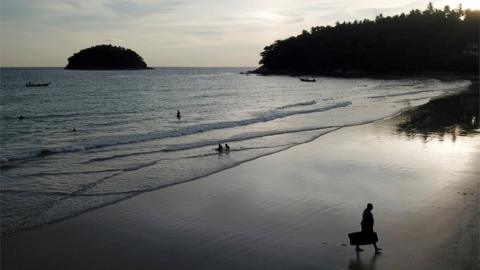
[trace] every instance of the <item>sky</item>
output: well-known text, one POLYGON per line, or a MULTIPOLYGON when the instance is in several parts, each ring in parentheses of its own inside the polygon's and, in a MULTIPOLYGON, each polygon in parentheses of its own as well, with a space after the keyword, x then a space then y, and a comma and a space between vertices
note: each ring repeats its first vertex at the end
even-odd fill
MULTIPOLYGON (((149 66, 158 66, 171 67, 177 66, 190 67, 202 66, 211 67, 253 67, 258 65, 262 49, 276 40, 300 34, 303 29, 309 30, 312 26, 332 25, 337 21, 350 21, 367 18, 372 19, 378 14, 393 15, 413 9, 425 9, 429 1, 410 0, 385 1, 381 0, 199 0, 0 0, 0 67, 62 67, 66 65, 68 57, 82 49, 101 44, 111 44, 129 48, 141 55, 149 66)), ((465 8, 480 8, 480 0, 433 0, 434 7, 441 8, 446 4, 455 7, 461 2, 465 8)))

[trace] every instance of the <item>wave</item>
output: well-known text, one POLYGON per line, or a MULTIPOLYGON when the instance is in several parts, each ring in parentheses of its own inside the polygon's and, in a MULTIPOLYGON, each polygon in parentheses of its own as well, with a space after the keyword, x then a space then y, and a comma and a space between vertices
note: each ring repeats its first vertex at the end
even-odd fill
POLYGON ((66 175, 79 174, 93 174, 111 172, 115 172, 123 170, 121 169, 107 169, 105 170, 96 170, 78 171, 74 171, 54 172, 48 172, 40 173, 26 174, 20 175, 23 177, 29 177, 48 176, 66 175))
MULTIPOLYGON (((312 130, 321 129, 327 129, 301 142, 277 145, 270 147, 257 147, 260 148, 272 148, 272 151, 260 154, 253 157, 242 160, 235 161, 227 166, 209 171, 190 177, 182 178, 152 186, 148 185, 137 188, 116 191, 104 192, 89 192, 90 189, 123 173, 133 170, 137 170, 154 165, 159 161, 155 161, 142 164, 137 164, 131 167, 122 169, 110 175, 101 178, 91 183, 81 185, 80 189, 71 192, 65 191, 46 191, 30 190, 8 189, 0 190, 0 194, 18 194, 24 197, 24 194, 34 195, 61 196, 55 202, 55 206, 60 202, 76 197, 90 197, 97 198, 105 196, 121 196, 114 200, 88 206, 85 208, 61 214, 58 216, 53 216, 48 212, 54 205, 50 205, 45 209, 39 211, 33 216, 41 216, 45 214, 48 220, 41 219, 35 220, 31 223, 23 223, 19 226, 2 228, 2 235, 11 233, 39 226, 43 224, 56 222, 83 213, 130 198, 139 194, 164 188, 180 184, 198 179, 239 165, 243 163, 286 150, 296 145, 311 142, 319 137, 345 127, 366 124, 380 119, 369 120, 328 128, 312 128, 312 130)), ((242 151, 249 148, 243 149, 232 149, 232 151, 242 151)), ((210 156, 215 154, 206 154, 210 156)), ((183 158, 191 158, 192 156, 183 158)), ((258 149, 256 147, 251 149, 258 149)))
POLYGON ((82 151, 120 145, 137 143, 173 137, 177 137, 221 129, 231 128, 265 122, 300 114, 317 113, 343 107, 350 106, 353 102, 346 101, 324 107, 301 110, 290 111, 274 110, 263 114, 257 117, 240 120, 200 124, 169 131, 159 131, 142 134, 121 136, 98 139, 93 142, 86 142, 82 144, 41 149, 23 153, 4 156, 0 158, 1 163, 3 163, 47 156, 57 154, 82 151))
POLYGON ((80 197, 87 197, 100 196, 119 195, 123 194, 138 193, 142 191, 136 191, 138 190, 128 191, 113 192, 101 193, 80 193, 61 191, 43 191, 27 190, 7 189, 3 189, 5 190, 0 190, 0 194, 19 194, 40 195, 55 195, 59 196, 80 197))
MULTIPOLYGON (((384 118, 378 119, 372 119, 344 125, 316 126, 293 129, 288 129, 264 131, 252 132, 244 133, 221 139, 212 139, 180 144, 173 144, 165 146, 164 148, 159 150, 136 152, 102 157, 91 159, 83 163, 89 163, 106 161, 121 158, 133 156, 153 154, 163 152, 172 152, 190 150, 209 146, 216 147, 220 143, 228 143, 242 141, 264 137, 287 134, 321 130, 334 130, 345 127, 367 124, 377 120, 385 119, 384 118)), ((263 147, 256 147, 232 148, 230 152, 256 149, 273 148, 283 146, 289 146, 292 144, 283 144, 270 147, 261 146, 263 147)), ((189 156, 185 156, 182 158, 195 158, 203 156, 216 155, 219 153, 208 153, 210 154, 205 154, 189 156)), ((391 115, 384 117, 388 118, 399 114, 401 111, 397 111, 391 115)), ((178 158, 165 158, 161 160, 169 160, 176 159, 178 158)))
MULTIPOLYGON (((81 111, 83 112, 67 113, 69 112, 64 113, 30 114, 27 113, 23 115, 25 117, 25 121, 33 120, 38 121, 67 121, 71 122, 73 118, 74 119, 90 118, 99 116, 99 112, 91 112, 81 111)), ((153 109, 145 109, 143 110, 134 111, 114 112, 101 112, 101 119, 104 120, 108 116, 112 116, 117 117, 122 116, 141 115, 155 110, 153 109)), ((0 116, 0 120, 7 121, 18 120, 19 115, 15 114, 5 114, 0 116)), ((102 122, 97 125, 104 125, 102 122)), ((104 124, 112 124, 108 122, 104 124)))
MULTIPOLYGON (((366 98, 373 99, 384 98, 401 96, 408 95, 412 95, 421 93, 432 92, 441 92, 456 91, 463 88, 467 87, 471 85, 471 81, 459 81, 461 82, 457 82, 443 85, 442 86, 438 85, 435 86, 435 89, 431 89, 421 90, 399 93, 395 93, 368 97, 366 98)), ((417 89, 422 89, 426 86, 425 85, 415 85, 417 86, 412 86, 412 88, 417 89)), ((430 85, 426 85, 429 87, 430 87, 430 85)), ((386 87, 381 87, 384 88, 386 87)))
MULTIPOLYGON (((98 180, 83 186, 81 189, 73 191, 46 191, 14 189, 0 189, 0 194, 20 194, 43 195, 57 195, 74 197, 91 196, 103 196, 124 194, 139 193, 159 189, 165 186, 165 184, 160 184, 159 186, 121 191, 84 193, 89 189, 108 179, 112 178, 112 176, 117 176, 123 172, 127 172, 137 170, 154 165, 159 161, 164 159, 160 159, 155 161, 121 169, 117 169, 93 171, 70 171, 50 173, 42 173, 26 175, 22 175, 23 177, 36 176, 66 175, 77 174, 88 174, 102 172, 116 172, 112 175, 103 177, 98 180)), ((298 143, 292 143, 290 144, 284 144, 262 147, 245 147, 231 150, 231 152, 238 152, 250 150, 267 149, 282 149, 291 147, 300 144, 298 143)), ((209 153, 207 154, 203 154, 182 157, 188 159, 212 156, 218 156, 220 153, 209 153)), ((224 170, 224 168, 220 168, 214 172, 218 172, 224 170)), ((330 130, 319 135, 320 136, 332 131, 334 130, 330 130)), ((175 184, 175 182, 166 185, 168 186, 175 184)))
MULTIPOLYGON (((189 159, 193 159, 201 157, 216 156, 220 154, 217 152, 211 152, 203 154, 190 155, 174 158, 161 158, 157 159, 153 162, 135 165, 130 167, 113 169, 97 170, 75 171, 44 172, 38 173, 28 174, 24 174, 20 177, 31 177, 54 176, 69 175, 92 174, 107 173, 111 172, 113 173, 133 171, 154 165, 159 161, 170 160, 189 159)), ((125 157, 139 155, 152 154, 150 153, 162 152, 162 150, 157 151, 137 152, 122 155, 114 155, 106 157, 91 159, 83 164, 104 161, 125 157)), ((290 147, 297 144, 293 143, 286 144, 281 144, 270 146, 244 147, 232 148, 229 152, 239 152, 251 150, 266 149, 270 149, 284 147, 290 147)), ((14 193, 18 193, 22 192, 27 193, 39 193, 39 192, 28 190, 20 190, 0 189, 0 193, 6 193, 10 192, 14 193)), ((74 194, 70 192, 58 192, 47 192, 51 193, 67 195, 74 194)), ((101 195, 111 195, 111 193, 106 194, 101 195)))
POLYGON ((374 96, 367 97, 367 98, 372 99, 384 98, 393 97, 408 95, 419 94, 419 93, 432 92, 437 92, 442 90, 424 90, 422 91, 414 91, 401 93, 391 94, 382 95, 374 96))
POLYGON ((338 128, 338 126, 324 126, 322 127, 309 127, 297 129, 289 129, 269 131, 250 132, 232 136, 228 138, 220 140, 216 139, 206 140, 196 142, 181 144, 174 144, 166 147, 161 151, 168 152, 178 151, 185 150, 189 150, 202 147, 209 146, 216 146, 219 142, 224 143, 235 142, 264 137, 287 134, 319 130, 335 128, 338 128))
POLYGON ((303 102, 291 104, 286 105, 275 108, 276 109, 285 109, 295 107, 304 106, 308 106, 316 104, 316 101, 314 100, 311 101, 303 102))
MULTIPOLYGON (((146 151, 114 155, 104 157, 94 158, 87 161, 83 162, 85 164, 97 162, 101 162, 120 158, 143 155, 153 154, 163 152, 172 152, 188 150, 210 146, 215 147, 217 146, 219 142, 224 143, 236 142, 264 137, 279 135, 312 131, 319 130, 339 128, 339 126, 324 126, 322 127, 309 127, 298 129, 292 129, 272 131, 268 131, 244 133, 242 134, 223 139, 214 139, 182 144, 175 144, 169 145, 160 150, 146 151)), ((280 144, 282 145, 255 147, 250 147, 232 148, 230 152, 258 149, 274 148, 284 146, 291 146, 291 144, 280 144)), ((201 154, 199 155, 185 156, 182 158, 194 158, 212 155, 216 155, 219 153, 215 153, 201 154)), ((175 160, 179 158, 163 158, 160 160, 175 160)), ((78 173, 88 173, 86 172, 75 172, 78 173)), ((98 172, 97 170, 92 172, 98 172)))
MULTIPOLYGON (((79 189, 72 191, 46 191, 13 189, 0 189, 0 194, 20 194, 43 195, 56 195, 63 196, 56 201, 58 202, 73 197, 107 196, 113 195, 132 194, 137 194, 145 192, 152 191, 171 186, 187 182, 207 176, 255 159, 285 150, 301 143, 293 143, 289 144, 282 144, 273 146, 261 147, 248 147, 230 150, 233 152, 257 149, 272 149, 273 151, 241 161, 237 161, 227 166, 196 176, 167 183, 163 183, 156 186, 147 186, 142 188, 108 192, 86 192, 101 183, 125 172, 137 170, 157 164, 159 160, 133 166, 121 169, 98 171, 72 172, 46 173, 42 175, 74 174, 115 171, 115 173, 101 178, 93 182, 81 185, 79 189)), ((196 155, 184 157, 185 158, 193 158, 216 155, 216 157, 220 153, 210 153, 208 154, 196 155)), ((339 128, 328 130, 306 141, 307 142, 311 141, 316 138, 338 129, 339 128)))

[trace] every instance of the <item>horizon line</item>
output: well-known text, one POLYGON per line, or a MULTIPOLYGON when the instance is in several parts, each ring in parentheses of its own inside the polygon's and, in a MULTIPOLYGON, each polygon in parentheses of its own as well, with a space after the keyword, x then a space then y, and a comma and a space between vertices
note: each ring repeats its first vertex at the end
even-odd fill
MULTIPOLYGON (((257 66, 148 66, 148 68, 254 68, 257 66)), ((0 66, 0 70, 2 68, 58 68, 65 69, 65 67, 63 66, 0 66)), ((142 69, 97 69, 100 70, 144 70, 142 69)), ((96 70, 94 69, 84 69, 87 70, 96 70)), ((72 70, 76 70, 77 69, 72 69, 72 70)))

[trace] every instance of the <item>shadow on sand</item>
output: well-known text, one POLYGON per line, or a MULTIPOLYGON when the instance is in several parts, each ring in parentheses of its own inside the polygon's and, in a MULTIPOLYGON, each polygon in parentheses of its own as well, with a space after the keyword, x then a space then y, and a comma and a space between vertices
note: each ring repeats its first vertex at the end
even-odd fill
POLYGON ((361 253, 363 252, 356 252, 356 256, 355 258, 350 260, 348 267, 349 270, 375 270, 376 261, 377 259, 381 254, 380 252, 376 252, 369 256, 370 255, 364 254, 363 259, 362 258, 361 253), (369 260, 365 260, 368 256, 369 260))
POLYGON ((432 137, 437 137, 442 140, 446 137, 450 137, 454 143, 458 136, 464 136, 479 132, 479 86, 478 82, 474 82, 468 90, 459 94, 448 96, 433 100, 428 103, 410 111, 403 113, 403 120, 397 126, 397 132, 400 134, 405 134, 410 138, 421 136, 426 143, 432 137))

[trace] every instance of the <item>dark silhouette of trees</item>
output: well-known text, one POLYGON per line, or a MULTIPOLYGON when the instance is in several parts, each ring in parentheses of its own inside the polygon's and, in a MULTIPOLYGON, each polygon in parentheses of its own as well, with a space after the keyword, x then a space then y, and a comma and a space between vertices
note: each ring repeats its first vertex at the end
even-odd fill
POLYGON ((133 50, 117 46, 107 45, 97 45, 80 51, 72 56, 68 58, 68 63, 65 69, 147 69, 147 66, 142 57, 135 52, 133 50))
POLYGON ((478 72, 479 64, 478 54, 480 10, 464 10, 460 4, 455 10, 446 5, 443 10, 437 9, 430 3, 425 11, 413 10, 406 14, 384 17, 381 13, 374 21, 366 19, 359 21, 338 23, 334 26, 320 26, 312 27, 310 31, 303 30, 300 35, 282 40, 277 40, 272 45, 266 46, 261 54, 259 73, 334 73, 345 74, 358 72, 387 73, 397 72, 402 73, 439 71, 450 72, 478 72))

